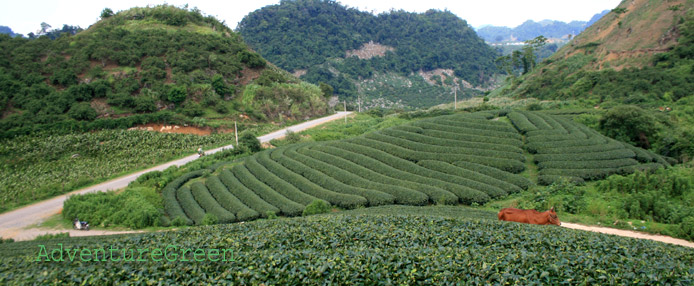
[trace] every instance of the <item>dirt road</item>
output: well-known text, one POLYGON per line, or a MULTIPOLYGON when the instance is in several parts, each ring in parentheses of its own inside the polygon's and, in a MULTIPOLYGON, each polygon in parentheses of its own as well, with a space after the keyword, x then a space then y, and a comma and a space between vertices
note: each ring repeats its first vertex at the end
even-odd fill
POLYGON ((678 239, 671 237, 667 236, 650 234, 639 232, 627 230, 616 229, 604 227, 592 226, 588 226, 579 224, 569 223, 562 222, 560 226, 568 228, 601 233, 621 236, 634 238, 641 239, 647 239, 672 244, 693 248, 694 248, 694 243, 682 239, 678 239))
MULTIPOLYGON (((123 188, 143 174, 149 172, 157 170, 162 171, 171 166, 180 166, 185 164, 198 158, 198 155, 192 155, 184 158, 173 161, 163 164, 135 173, 111 180, 100 184, 85 188, 63 195, 50 199, 32 204, 6 213, 0 214, 0 237, 6 238, 23 239, 21 240, 30 239, 41 233, 36 233, 32 236, 23 235, 26 227, 37 224, 49 217, 59 213, 62 209, 63 203, 70 195, 90 193, 92 192, 112 190, 123 188)), ((332 115, 299 124, 258 137, 262 143, 285 136, 287 130, 297 132, 334 120, 343 118, 353 112, 339 112, 332 115)), ((206 151, 207 154, 212 154, 227 149, 233 148, 232 144, 218 148, 206 151)))

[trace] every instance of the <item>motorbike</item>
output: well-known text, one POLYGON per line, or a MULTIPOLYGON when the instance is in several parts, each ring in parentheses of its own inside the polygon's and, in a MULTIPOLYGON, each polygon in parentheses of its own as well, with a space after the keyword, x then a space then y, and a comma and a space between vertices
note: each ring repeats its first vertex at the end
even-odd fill
POLYGON ((89 230, 89 223, 85 221, 78 221, 80 220, 76 218, 73 222, 73 228, 77 230, 89 230))

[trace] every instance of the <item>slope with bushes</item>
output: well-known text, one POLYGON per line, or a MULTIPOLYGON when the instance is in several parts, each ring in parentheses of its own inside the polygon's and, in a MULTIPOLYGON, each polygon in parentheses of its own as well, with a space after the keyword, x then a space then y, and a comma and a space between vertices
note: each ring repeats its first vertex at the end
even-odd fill
POLYGON ((301 81, 269 63, 258 54, 249 49, 238 34, 213 17, 204 15, 197 9, 184 9, 163 5, 149 8, 134 8, 113 14, 105 9, 101 20, 85 30, 74 35, 65 33, 53 41, 47 36, 30 39, 0 35, 0 48, 3 59, 0 63, 0 108, 2 115, 0 122, 0 136, 9 137, 40 131, 64 132, 130 127, 134 124, 161 121, 159 114, 165 111, 172 111, 183 120, 190 122, 196 117, 209 119, 236 118, 244 114, 256 121, 276 120, 280 117, 301 119, 326 113, 326 99, 318 87, 301 81), (140 114, 144 120, 124 125, 118 119, 140 114))

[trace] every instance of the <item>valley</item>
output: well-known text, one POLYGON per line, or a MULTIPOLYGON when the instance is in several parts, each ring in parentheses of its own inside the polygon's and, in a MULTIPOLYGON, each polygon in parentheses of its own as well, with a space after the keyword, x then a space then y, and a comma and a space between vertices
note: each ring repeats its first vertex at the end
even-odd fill
MULTIPOLYGON (((0 284, 165 285, 231 284, 254 285, 344 284, 369 285, 508 284, 518 285, 599 284, 689 285, 694 279, 694 170, 693 61, 694 15, 691 0, 622 1, 614 7, 595 8, 589 21, 527 21, 515 28, 486 27, 475 30, 457 4, 448 9, 369 11, 332 0, 289 0, 250 9, 232 30, 221 3, 217 12, 166 4, 101 10, 98 20, 86 28, 67 25, 55 30, 43 21, 40 31, 25 36, 0 26, 0 284), (497 215, 504 208, 525 209, 526 220, 497 215), (70 229, 74 219, 89 223, 91 230, 70 229), (531 225, 514 221, 550 222, 556 225, 531 225)), ((530 10, 550 9, 527 2, 530 10)), ((540 20, 560 16, 555 10, 540 20)))

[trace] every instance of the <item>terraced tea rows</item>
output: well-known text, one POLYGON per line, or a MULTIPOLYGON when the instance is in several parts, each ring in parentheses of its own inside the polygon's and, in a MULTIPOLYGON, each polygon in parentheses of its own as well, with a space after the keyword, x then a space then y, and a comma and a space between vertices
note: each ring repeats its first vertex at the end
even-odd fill
POLYGON ((163 190, 167 212, 171 218, 179 217, 187 224, 201 224, 206 212, 214 215, 222 222, 250 220, 271 215, 296 216, 301 214, 305 206, 315 200, 322 200, 342 208, 350 208, 395 204, 412 205, 443 204, 482 204, 493 198, 501 197, 528 187, 532 182, 516 174, 524 168, 521 136, 509 123, 489 120, 496 116, 489 112, 439 117, 418 122, 413 125, 395 127, 348 140, 319 143, 298 144, 265 151, 247 159, 244 163, 187 184, 181 182, 201 175, 195 174, 174 182, 163 190))
POLYGON ((469 114, 457 114, 427 119, 366 134, 360 137, 345 140, 297 144, 265 151, 248 158, 242 163, 189 183, 177 180, 163 190, 167 212, 171 218, 179 217, 187 224, 201 224, 206 213, 214 214, 220 222, 242 221, 275 215, 300 216, 306 206, 315 200, 321 200, 344 209, 395 204, 418 206, 432 204, 480 204, 527 188, 534 183, 517 174, 524 170, 526 165, 523 147, 534 154, 540 169, 539 183, 549 183, 559 178, 567 178, 577 181, 600 178, 609 174, 629 172, 637 168, 652 168, 667 163, 661 158, 638 148, 634 148, 602 136, 586 127, 561 117, 529 112, 513 112, 508 115, 514 125, 499 119, 499 112, 481 112, 469 114))
POLYGON ((588 180, 601 179, 612 174, 622 174, 631 173, 638 169, 650 169, 670 165, 667 161, 662 157, 645 150, 606 137, 587 127, 560 116, 551 116, 541 112, 514 111, 507 116, 518 130, 526 136, 525 149, 534 155, 534 159, 538 166, 539 171, 538 182, 542 184, 550 184, 555 181, 563 178, 579 183, 588 180))

